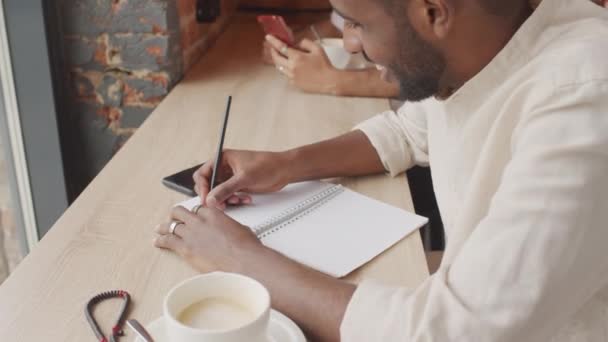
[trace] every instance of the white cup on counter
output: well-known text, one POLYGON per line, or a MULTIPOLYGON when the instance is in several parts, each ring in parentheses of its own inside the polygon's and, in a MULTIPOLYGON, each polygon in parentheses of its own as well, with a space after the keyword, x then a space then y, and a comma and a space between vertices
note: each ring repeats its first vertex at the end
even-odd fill
POLYGON ((189 279, 179 284, 169 291, 164 301, 163 307, 166 333, 170 341, 189 342, 269 342, 268 331, 270 316, 270 295, 266 288, 256 280, 237 274, 218 272, 214 272, 189 279))
POLYGON ((368 63, 367 62, 361 53, 352 54, 345 50, 343 40, 339 38, 325 38, 316 42, 321 45, 331 63, 335 68, 343 70, 362 69, 368 67, 368 63))

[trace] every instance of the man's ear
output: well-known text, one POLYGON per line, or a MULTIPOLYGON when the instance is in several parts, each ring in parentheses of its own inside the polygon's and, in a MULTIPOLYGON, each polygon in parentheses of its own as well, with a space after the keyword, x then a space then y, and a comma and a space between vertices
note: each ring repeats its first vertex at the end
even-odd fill
POLYGON ((455 10, 454 5, 452 0, 410 0, 408 6, 409 19, 412 25, 421 36, 428 40, 441 40, 447 37, 451 28, 455 10))

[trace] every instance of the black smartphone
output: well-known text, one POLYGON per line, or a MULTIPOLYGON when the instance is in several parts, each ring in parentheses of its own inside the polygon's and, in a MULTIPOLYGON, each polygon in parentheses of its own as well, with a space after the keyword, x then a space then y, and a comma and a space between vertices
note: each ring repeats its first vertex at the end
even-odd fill
POLYGON ((195 183, 193 177, 194 172, 198 170, 203 164, 195 166, 166 177, 161 181, 165 186, 171 189, 194 198, 197 195, 194 189, 195 183))

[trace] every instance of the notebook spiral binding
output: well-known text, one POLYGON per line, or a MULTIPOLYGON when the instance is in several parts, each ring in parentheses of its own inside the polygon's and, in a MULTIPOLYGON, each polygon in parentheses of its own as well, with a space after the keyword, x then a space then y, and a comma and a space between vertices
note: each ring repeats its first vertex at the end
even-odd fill
POLYGON ((286 210, 251 228, 258 238, 258 239, 262 239, 278 231, 312 212, 345 190, 342 185, 334 185, 297 204, 293 207, 286 210))

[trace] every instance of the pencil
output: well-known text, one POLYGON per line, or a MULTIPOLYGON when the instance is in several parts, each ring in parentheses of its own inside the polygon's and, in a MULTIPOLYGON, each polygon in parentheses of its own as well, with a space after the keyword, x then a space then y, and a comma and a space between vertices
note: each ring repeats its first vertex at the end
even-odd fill
POLYGON ((220 140, 218 146, 210 185, 210 191, 216 186, 216 182, 219 165, 221 164, 223 148, 228 120, 231 107, 232 97, 233 96, 229 96, 227 101, 227 105, 222 127, 220 133, 220 140))

